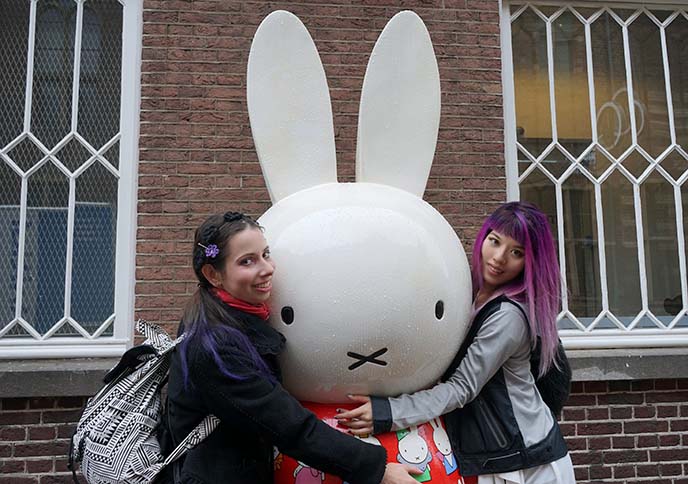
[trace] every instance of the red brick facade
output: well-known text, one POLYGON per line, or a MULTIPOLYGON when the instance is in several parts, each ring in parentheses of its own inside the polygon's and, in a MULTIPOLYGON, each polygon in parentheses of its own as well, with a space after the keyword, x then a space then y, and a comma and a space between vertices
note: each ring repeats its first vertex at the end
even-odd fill
MULTIPOLYGON (((607 483, 688 484, 688 399, 688 379, 675 380, 652 380, 605 382, 576 382, 561 421, 561 427, 566 437, 575 467, 578 484, 607 483)), ((32 484, 71 483, 71 474, 66 470, 67 452, 74 422, 84 402, 83 398, 0 399, 0 484, 32 484)))
POLYGON ((688 380, 651 380, 574 383, 573 392, 563 413, 561 428, 566 437, 575 467, 577 483, 594 483, 598 482, 619 483, 688 484, 688 403, 688 380))
POLYGON ((332 101, 340 181, 353 181, 358 108, 363 76, 373 44, 387 21, 401 9, 412 8, 423 18, 429 30, 437 56, 442 84, 442 112, 438 146, 425 198, 445 216, 464 240, 470 240, 484 216, 505 196, 505 187, 499 18, 496 1, 371 2, 303 2, 195 2, 162 0, 145 2, 143 48, 136 304, 138 316, 170 323, 177 322, 183 302, 194 286, 188 260, 193 230, 198 221, 211 212, 236 209, 258 216, 271 206, 253 147, 245 99, 245 74, 251 39, 259 23, 272 9, 288 9, 300 17, 314 38, 326 71, 332 101))
POLYGON ((69 440, 74 430, 74 425, 80 414, 85 401, 84 397, 47 398, 0 398, 0 484, 33 484, 72 483, 72 476, 67 467, 67 458, 69 447, 69 440))

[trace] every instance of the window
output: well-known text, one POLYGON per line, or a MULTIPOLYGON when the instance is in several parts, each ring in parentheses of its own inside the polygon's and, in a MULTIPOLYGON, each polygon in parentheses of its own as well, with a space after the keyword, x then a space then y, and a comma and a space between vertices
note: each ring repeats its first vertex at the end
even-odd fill
POLYGON ((0 313, 0 357, 11 358, 119 355, 130 341, 133 311, 134 183, 138 117, 138 82, 127 83, 129 79, 139 79, 141 1, 97 0, 5 0, 0 7, 0 179, 0 313))
POLYGON ((509 198, 534 202, 547 214, 555 231, 563 283, 563 300, 559 321, 560 333, 571 348, 685 346, 688 342, 686 239, 688 228, 688 14, 679 8, 609 4, 575 3, 529 3, 513 2, 502 5, 502 30, 504 63, 507 170, 509 198))

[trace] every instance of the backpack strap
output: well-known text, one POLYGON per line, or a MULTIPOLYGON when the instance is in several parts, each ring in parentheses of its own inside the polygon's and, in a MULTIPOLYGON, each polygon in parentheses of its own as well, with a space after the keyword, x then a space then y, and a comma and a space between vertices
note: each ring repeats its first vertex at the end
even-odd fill
MULTIPOLYGON (((71 471, 74 484, 80 484, 76 474, 76 466, 74 460, 74 436, 76 432, 71 436, 68 457, 68 461, 67 468, 71 471)), ((82 412, 83 414, 83 409, 82 412)))
MULTIPOLYGON (((531 350, 530 362, 532 374, 539 392, 544 402, 550 409, 555 417, 558 418, 570 394, 572 377, 572 370, 561 340, 559 338, 555 358, 553 364, 545 374, 540 377, 540 372, 541 338, 537 335, 535 348, 531 350)), ((510 303, 517 307, 528 321, 528 317, 522 307, 512 300, 505 298, 505 301, 510 303)))
POLYGON ((161 469, 172 463, 185 454, 189 450, 198 445, 210 435, 220 423, 220 419, 213 415, 209 415, 204 418, 166 458, 162 465, 161 469))
POLYGON ((180 335, 177 339, 172 340, 165 330, 156 324, 147 321, 140 318, 136 323, 136 330, 146 338, 144 345, 152 346, 159 354, 164 354, 172 349, 183 340, 184 334, 180 335))
POLYGON ((511 304, 517 308, 522 314, 527 323, 529 320, 529 318, 525 311, 521 305, 512 300, 505 296, 499 296, 501 297, 497 298, 501 302, 506 302, 511 304))
POLYGON ((481 308, 475 316, 471 325, 457 353, 448 368, 442 376, 441 381, 447 381, 458 367, 465 356, 469 347, 473 342, 485 319, 485 314, 492 310, 500 303, 506 301, 512 302, 506 296, 502 295, 491 301, 490 301, 481 308))
MULTIPOLYGON (((160 465, 160 471, 174 462, 182 456, 189 450, 200 444, 204 440, 216 429, 220 422, 219 418, 211 414, 205 417, 170 453, 160 465)), ((141 333, 145 335, 147 339, 146 343, 155 347, 161 355, 171 352, 185 337, 185 333, 180 334, 176 339, 172 340, 164 330, 157 325, 148 322, 140 319, 137 323, 137 330, 141 333)), ((169 399, 167 399, 167 405, 169 405, 169 399)))

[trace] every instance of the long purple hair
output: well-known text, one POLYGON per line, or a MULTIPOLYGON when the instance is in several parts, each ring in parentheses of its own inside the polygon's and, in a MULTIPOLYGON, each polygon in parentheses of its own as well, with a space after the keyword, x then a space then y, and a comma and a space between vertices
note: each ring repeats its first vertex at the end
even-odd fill
POLYGON ((474 297, 483 286, 483 272, 482 245, 491 230, 512 238, 524 247, 525 263, 522 273, 512 281, 498 288, 498 294, 503 294, 526 305, 529 315, 528 321, 533 349, 539 336, 541 347, 539 374, 543 376, 553 364, 557 365, 556 359, 558 340, 556 320, 560 303, 560 276, 554 241, 548 220, 544 214, 533 204, 526 202, 510 202, 500 206, 486 219, 476 238, 472 256, 472 277, 474 297))
POLYGON ((274 383, 276 379, 245 333, 245 324, 231 315, 227 306, 210 292, 212 286, 202 273, 203 266, 209 264, 219 271, 223 270, 229 251, 229 243, 233 236, 244 230, 261 230, 260 225, 250 217, 236 212, 228 212, 209 216, 196 230, 194 239, 192 263, 198 282, 198 288, 186 306, 182 321, 185 337, 180 346, 180 355, 184 384, 187 388, 190 382, 189 355, 190 351, 202 351, 210 356, 224 375, 232 379, 245 379, 246 371, 261 373, 274 383), (222 358, 218 350, 219 344, 230 344, 241 350, 222 358), (216 245, 217 251, 214 256, 206 249, 216 245), (235 359, 228 361, 228 356, 235 359))

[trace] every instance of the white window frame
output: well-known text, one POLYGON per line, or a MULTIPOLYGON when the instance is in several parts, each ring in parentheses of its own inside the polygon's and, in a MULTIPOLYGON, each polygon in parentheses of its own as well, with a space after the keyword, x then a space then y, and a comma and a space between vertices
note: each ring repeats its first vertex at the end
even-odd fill
MULTIPOLYGON (((110 319, 114 318, 113 336, 101 336, 98 331, 92 335, 86 334, 82 337, 53 337, 39 334, 25 321, 19 322, 34 338, 24 338, 0 337, 0 359, 64 358, 79 357, 118 357, 132 344, 135 291, 135 275, 138 167, 138 155, 142 30, 142 0, 118 0, 123 7, 120 118, 117 209, 115 263, 114 312, 110 319)), ((27 76, 23 135, 30 132, 30 125, 37 0, 31 0, 30 21, 27 61, 27 76)), ((17 285, 15 313, 18 317, 21 308, 21 288, 24 265, 24 244, 26 219, 28 182, 25 176, 22 180, 19 241, 20 247, 17 264, 17 285)), ((77 31, 75 37, 75 67, 74 78, 77 85, 81 39, 81 22, 84 0, 77 0, 77 31)), ((59 143, 48 155, 52 155, 62 147, 63 143, 59 143)), ((72 133, 75 129, 76 113, 72 114, 72 133)), ((73 231, 73 216, 67 221, 73 231)), ((78 95, 78 88, 74 88, 73 101, 78 95)), ((67 257, 68 270, 71 265, 71 258, 67 257)), ((77 104, 72 102, 72 109, 77 111, 77 104)), ((71 198, 75 190, 70 187, 71 198)))
MULTIPOLYGON (((572 0, 568 1, 558 0, 543 1, 499 0, 502 61, 502 75, 505 123, 504 128, 507 200, 519 200, 519 185, 514 76, 511 43, 511 4, 531 4, 535 6, 563 6, 626 8, 639 9, 664 8, 688 12, 688 6, 672 2, 653 0, 617 0, 595 1, 572 0)), ((675 328, 670 325, 666 328, 648 329, 644 328, 583 330, 561 329, 560 335, 565 346, 570 349, 658 348, 688 348, 688 328, 675 328)), ((561 190, 556 190, 557 204, 557 227, 559 243, 559 258, 561 262, 562 297, 562 310, 557 320, 569 317, 566 287, 566 262, 564 248, 563 206, 561 190)), ((683 309, 675 321, 682 315, 686 318, 688 302, 688 283, 684 234, 677 222, 682 219, 682 204, 676 202, 677 233, 683 309)), ((603 253, 604 239, 601 199, 598 192, 596 197, 597 211, 597 229, 601 256, 599 261, 602 296, 602 311, 598 318, 604 317, 605 311, 609 311, 607 295, 606 264, 603 253)), ((637 319, 648 309, 647 290, 644 258, 642 221, 636 210, 636 226, 638 242, 640 278, 643 307, 637 319)), ((666 60, 666 42, 662 40, 665 59, 664 63, 670 128, 672 139, 672 147, 676 143, 673 112, 666 60)), ((591 114, 596 112, 592 77, 591 52, 587 53, 591 114)), ((550 108, 555 111, 553 73, 551 62, 552 52, 549 48, 550 108)), ((639 186, 634 185, 635 207, 640 205, 639 186)), ((591 119, 594 138, 596 135, 594 115, 591 119)), ((586 25, 587 44, 590 45, 589 29, 586 25)), ((628 57, 626 68, 628 74, 630 67, 628 57)), ((628 51, 628 39, 625 39, 626 51, 628 51)), ((632 97, 632 83, 628 89, 632 97)), ((548 38, 552 34, 548 25, 548 38)), ((681 188, 674 187, 675 194, 681 188)), ((631 124, 635 116, 631 114, 631 124)))

